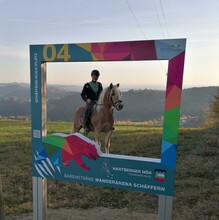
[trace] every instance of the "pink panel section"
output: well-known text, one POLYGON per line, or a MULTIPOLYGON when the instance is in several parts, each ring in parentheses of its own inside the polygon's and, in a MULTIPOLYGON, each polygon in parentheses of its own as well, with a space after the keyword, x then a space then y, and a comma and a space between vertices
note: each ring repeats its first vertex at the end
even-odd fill
POLYGON ((173 86, 177 86, 180 89, 182 89, 183 71, 184 67, 185 51, 184 51, 169 61, 168 76, 167 88, 166 93, 166 98, 171 91, 173 86))
POLYGON ((120 61, 125 60, 129 61, 142 60, 156 60, 157 58, 156 56, 155 45, 154 41, 134 41, 132 42, 122 42, 102 43, 93 43, 91 46, 91 52, 98 60, 107 61, 120 61))

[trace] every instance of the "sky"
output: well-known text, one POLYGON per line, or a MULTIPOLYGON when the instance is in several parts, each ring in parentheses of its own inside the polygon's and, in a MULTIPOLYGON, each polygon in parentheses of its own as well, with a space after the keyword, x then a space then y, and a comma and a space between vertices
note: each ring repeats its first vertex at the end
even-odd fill
MULTIPOLYGON (((29 0, 0 0, 0 83, 23 82, 30 83, 30 70, 29 45, 40 44, 79 43, 123 41, 165 39, 186 38, 187 40, 184 73, 183 88, 203 86, 219 86, 219 12, 219 0, 186 0, 182 1, 170 0, 65 0, 39 0, 35 1, 29 0)), ((150 62, 146 61, 139 61, 135 62, 106 62, 84 63, 50 63, 47 65, 48 79, 48 83, 53 84, 82 85, 86 82, 90 81, 90 73, 92 69, 98 69, 101 75, 99 79, 106 86, 109 82, 118 83, 125 88, 165 88, 167 68, 168 62, 154 61, 150 62)))

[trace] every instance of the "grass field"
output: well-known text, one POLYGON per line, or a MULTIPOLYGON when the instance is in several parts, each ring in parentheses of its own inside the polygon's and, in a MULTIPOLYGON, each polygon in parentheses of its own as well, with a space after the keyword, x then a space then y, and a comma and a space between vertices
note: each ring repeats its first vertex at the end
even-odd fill
MULTIPOLYGON (((219 219, 219 132, 219 128, 191 128, 187 129, 180 129, 179 134, 179 141, 174 201, 173 206, 173 219, 187 220, 204 219, 219 219)), ((0 174, 2 178, 4 203, 6 215, 28 212, 32 212, 32 187, 31 164, 31 153, 30 122, 18 121, 0 121, 0 174)), ((131 211, 153 213, 157 213, 158 200, 158 196, 136 192, 106 188, 101 188, 93 186, 59 181, 52 181, 48 180, 48 205, 50 208, 71 207, 76 207, 84 209, 96 207, 126 208, 131 211)), ((111 153, 127 155, 131 155, 160 158, 162 129, 157 127, 148 127, 140 125, 116 125, 111 144, 111 153)), ((50 122, 48 125, 48 133, 60 132, 65 133, 69 133, 72 124, 65 122, 50 122)))

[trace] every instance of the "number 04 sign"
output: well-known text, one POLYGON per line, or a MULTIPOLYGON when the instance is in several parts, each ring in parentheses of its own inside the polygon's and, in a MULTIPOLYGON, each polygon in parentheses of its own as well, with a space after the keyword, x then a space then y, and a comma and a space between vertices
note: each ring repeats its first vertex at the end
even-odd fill
POLYGON ((160 195, 169 196, 173 196, 176 164, 177 143, 183 75, 186 41, 186 39, 170 39, 168 40, 151 40, 137 41, 92 43, 66 44, 30 45, 30 52, 31 78, 31 106, 32 128, 32 169, 34 178, 67 180, 68 181, 78 182, 101 186, 138 191, 160 195), (96 150, 95 143, 79 134, 70 135, 58 134, 47 136, 46 121, 46 62, 69 62, 120 61, 139 61, 142 60, 168 60, 168 72, 166 88, 166 94, 164 110, 164 119, 161 152, 161 158, 158 159, 108 154, 101 154, 96 150), (75 144, 79 139, 81 152, 75 154, 76 145, 75 144))
POLYGON ((69 46, 68 44, 64 44, 57 52, 57 50, 55 45, 45 45, 43 48, 43 57, 45 61, 50 62, 56 61, 54 60, 57 59, 68 62, 69 61, 71 57, 69 53, 69 46))

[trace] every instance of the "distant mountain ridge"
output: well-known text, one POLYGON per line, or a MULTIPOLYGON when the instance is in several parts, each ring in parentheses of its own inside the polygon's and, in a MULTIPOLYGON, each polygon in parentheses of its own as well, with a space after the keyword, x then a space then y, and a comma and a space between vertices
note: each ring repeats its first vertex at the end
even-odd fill
MULTIPOLYGON (((115 119, 124 121, 145 121, 157 119, 163 116, 164 103, 165 99, 165 91, 159 90, 143 89, 145 90, 130 90, 123 93, 124 109, 120 112, 114 111, 115 119)), ((73 117, 73 113, 79 106, 84 105, 79 92, 82 88, 77 88, 73 86, 52 85, 48 85, 47 90, 47 110, 48 120, 57 121, 71 121, 73 117), (78 89, 79 91, 73 91, 78 89)), ((21 83, 12 83, 8 84, 0 84, 0 116, 30 116, 30 91, 29 84, 21 83)), ((219 87, 194 87, 196 88, 184 89, 182 93, 181 110, 181 115, 197 116, 200 120, 204 115, 206 110, 216 94, 219 87)))
MULTIPOLYGON (((11 97, 15 96, 21 99, 28 100, 30 100, 30 84, 26 83, 19 83, 13 82, 15 83, 0 83, 0 100, 5 98, 6 97, 11 97)), ((56 85, 51 84, 47 85, 47 93, 48 99, 55 98, 59 98, 63 97, 69 92, 77 92, 81 91, 82 87, 81 86, 73 85, 56 85)))

